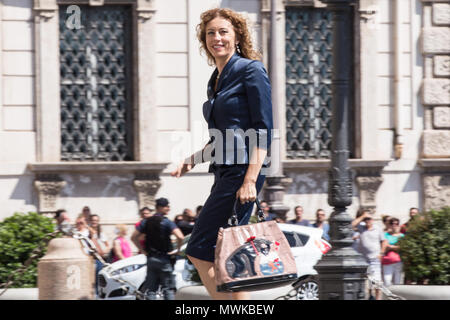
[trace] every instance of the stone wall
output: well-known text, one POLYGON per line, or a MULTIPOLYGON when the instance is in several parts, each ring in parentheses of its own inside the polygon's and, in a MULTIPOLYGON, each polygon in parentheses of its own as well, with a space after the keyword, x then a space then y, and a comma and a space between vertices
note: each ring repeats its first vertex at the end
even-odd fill
POLYGON ((448 1, 436 0, 422 0, 423 8, 423 15, 422 44, 421 48, 425 63, 422 87, 422 100, 425 110, 425 128, 422 138, 422 156, 424 201, 425 210, 437 209, 450 204, 450 90, 450 5, 448 1))

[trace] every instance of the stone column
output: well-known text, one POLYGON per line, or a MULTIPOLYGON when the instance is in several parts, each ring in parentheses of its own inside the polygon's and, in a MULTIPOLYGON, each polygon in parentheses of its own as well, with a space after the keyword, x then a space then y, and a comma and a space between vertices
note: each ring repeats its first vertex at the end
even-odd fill
POLYGON ((42 174, 36 176, 34 183, 35 188, 37 189, 39 201, 39 206, 38 208, 39 212, 52 212, 57 210, 57 201, 60 193, 66 184, 58 175, 54 174, 42 174))
POLYGON ((425 110, 425 128, 422 138, 422 158, 420 162, 424 171, 422 175, 424 210, 439 209, 450 203, 450 5, 448 1, 436 0, 422 0, 423 8, 422 53, 424 57, 424 77, 422 85, 422 100, 425 110))
POLYGON ((158 174, 136 174, 133 184, 138 196, 139 208, 147 206, 151 209, 155 209, 155 196, 161 185, 161 182, 158 174))
POLYGON ((58 8, 56 0, 34 0, 34 8, 35 52, 35 86, 36 108, 37 160, 40 162, 55 162, 60 161, 60 99, 60 81, 59 58, 59 27, 58 8))
POLYGON ((135 156, 137 161, 158 162, 157 137, 157 124, 156 87, 157 82, 156 69, 156 22, 154 16, 156 12, 155 4, 155 0, 137 0, 135 13, 137 22, 137 26, 135 58, 136 67, 135 78, 135 82, 137 87, 135 91, 136 99, 136 109, 134 113, 136 116, 136 124, 134 133, 135 141, 135 156))
POLYGON ((283 167, 282 162, 285 157, 285 152, 286 148, 284 142, 285 132, 285 64, 284 43, 285 29, 284 31, 285 18, 284 1, 276 0, 263 0, 261 8, 263 20, 262 24, 264 36, 270 35, 270 41, 263 43, 268 54, 269 60, 269 73, 271 82, 272 92, 273 115, 274 129, 270 155, 271 159, 271 167, 267 176, 264 191, 264 200, 266 200, 271 208, 271 212, 276 214, 280 218, 285 220, 289 207, 283 204, 285 190, 288 185, 290 180, 283 173, 283 167))

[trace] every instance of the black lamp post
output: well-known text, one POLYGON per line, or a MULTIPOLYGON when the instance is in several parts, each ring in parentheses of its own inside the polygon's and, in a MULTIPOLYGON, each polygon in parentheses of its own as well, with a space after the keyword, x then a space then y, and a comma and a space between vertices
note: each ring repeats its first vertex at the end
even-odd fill
POLYGON ((348 165, 349 151, 348 135, 350 106, 352 99, 350 88, 352 76, 352 11, 355 0, 322 0, 333 13, 333 61, 332 84, 332 131, 331 164, 329 172, 328 202, 334 209, 330 217, 330 241, 333 248, 318 263, 315 267, 319 274, 319 300, 349 300, 366 299, 365 288, 367 264, 361 255, 352 248, 353 241, 352 236, 351 217, 346 211, 346 207, 352 203, 352 182, 350 169, 348 165))

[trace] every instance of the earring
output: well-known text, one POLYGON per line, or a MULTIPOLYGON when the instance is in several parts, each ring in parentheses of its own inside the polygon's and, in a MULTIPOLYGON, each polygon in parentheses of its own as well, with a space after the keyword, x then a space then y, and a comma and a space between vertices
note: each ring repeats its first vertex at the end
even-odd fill
POLYGON ((238 42, 236 45, 236 50, 240 55, 241 51, 239 44, 238 42))

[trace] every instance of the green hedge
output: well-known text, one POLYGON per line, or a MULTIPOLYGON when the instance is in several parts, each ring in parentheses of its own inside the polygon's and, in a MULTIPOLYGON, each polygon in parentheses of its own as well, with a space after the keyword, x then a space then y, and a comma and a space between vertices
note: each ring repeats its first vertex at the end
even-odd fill
POLYGON ((446 207, 438 211, 433 210, 415 219, 409 224, 406 235, 399 241, 401 258, 404 264, 404 270, 406 278, 414 282, 438 285, 450 285, 450 207, 446 207))
MULTIPOLYGON (((5 283, 10 274, 22 266, 26 261, 37 246, 41 244, 45 235, 54 231, 54 225, 52 219, 40 215, 36 213, 31 212, 27 214, 21 213, 16 213, 0 223, 0 283, 5 283)), ((22 275, 13 279, 14 283, 9 288, 24 288, 37 287, 37 266, 38 260, 36 259, 22 275)), ((45 245, 41 257, 45 254, 47 249, 45 245)))

